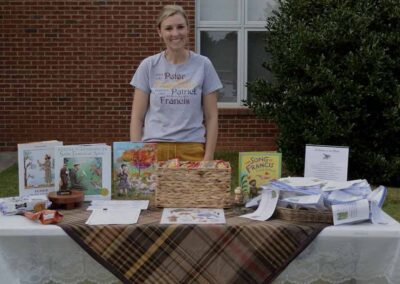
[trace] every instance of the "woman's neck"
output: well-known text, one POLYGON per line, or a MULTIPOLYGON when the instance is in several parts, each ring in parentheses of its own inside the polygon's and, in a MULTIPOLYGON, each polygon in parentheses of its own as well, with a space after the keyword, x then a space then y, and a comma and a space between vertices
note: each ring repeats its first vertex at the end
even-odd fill
POLYGON ((177 51, 172 51, 167 49, 166 51, 165 49, 164 55, 167 61, 171 63, 172 64, 181 64, 186 63, 189 57, 189 50, 185 49, 177 51))

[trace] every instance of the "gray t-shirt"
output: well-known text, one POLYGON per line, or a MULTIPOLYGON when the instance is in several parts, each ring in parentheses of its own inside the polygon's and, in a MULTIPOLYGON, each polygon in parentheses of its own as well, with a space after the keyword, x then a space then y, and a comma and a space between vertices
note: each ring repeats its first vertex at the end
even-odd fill
POLYGON ((191 52, 188 61, 183 64, 170 64, 165 57, 164 52, 160 53, 149 57, 143 60, 139 66, 130 83, 133 86, 140 89, 150 95, 148 109, 146 113, 143 132, 142 141, 146 142, 157 141, 180 142, 205 142, 205 128, 203 124, 204 115, 202 105, 202 96, 209 94, 223 87, 211 62, 207 57, 191 52))

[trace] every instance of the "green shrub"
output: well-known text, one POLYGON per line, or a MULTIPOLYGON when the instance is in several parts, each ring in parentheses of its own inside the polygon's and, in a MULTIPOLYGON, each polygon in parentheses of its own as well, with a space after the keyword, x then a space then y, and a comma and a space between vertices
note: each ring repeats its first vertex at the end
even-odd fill
POLYGON ((356 1, 322 0, 288 0, 280 3, 281 7, 267 22, 266 52, 270 53, 271 57, 263 66, 272 72, 274 78, 273 82, 267 82, 261 79, 247 84, 251 100, 245 102, 258 116, 274 120, 280 131, 277 141, 278 146, 283 155, 284 163, 289 173, 303 175, 305 144, 341 145, 350 147, 349 171, 349 179, 366 178, 372 183, 400 185, 400 17, 400 6, 398 0, 360 0, 356 1))

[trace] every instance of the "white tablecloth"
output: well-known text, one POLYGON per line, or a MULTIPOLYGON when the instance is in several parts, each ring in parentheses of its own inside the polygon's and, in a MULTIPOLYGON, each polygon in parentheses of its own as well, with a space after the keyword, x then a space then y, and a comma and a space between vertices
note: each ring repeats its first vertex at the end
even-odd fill
MULTIPOLYGON (((319 280, 329 283, 342 283, 348 281, 352 283, 400 283, 400 225, 396 223, 391 225, 374 225, 365 223, 351 226, 331 226, 324 229, 319 235, 282 273, 274 283, 312 283, 319 280)), ((114 276, 94 260, 71 239, 64 232, 60 227, 52 225, 40 225, 21 216, 0 216, 0 283, 45 283, 51 281, 58 283, 79 283, 86 280, 96 283, 120 283, 114 276)))

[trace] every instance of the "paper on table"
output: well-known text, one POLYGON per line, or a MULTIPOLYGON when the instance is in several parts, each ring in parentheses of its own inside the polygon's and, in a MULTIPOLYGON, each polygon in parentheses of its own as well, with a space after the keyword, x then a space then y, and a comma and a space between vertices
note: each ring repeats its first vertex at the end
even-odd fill
POLYGON ((265 189, 262 191, 260 204, 255 212, 239 216, 241 217, 260 221, 264 221, 269 219, 273 214, 275 210, 278 201, 279 195, 279 190, 275 189, 265 189))
POLYGON ((136 209, 134 208, 145 210, 147 209, 149 204, 149 200, 93 200, 87 210, 100 209, 136 209))
POLYGON ((96 210, 98 209, 93 210, 91 214, 85 224, 92 225, 97 225, 120 224, 133 224, 137 223, 141 210, 136 208, 134 209, 126 209, 120 210, 116 209, 106 210, 96 210))
POLYGON ((358 201, 341 204, 332 205, 332 209, 334 225, 346 224, 347 223, 352 223, 369 219, 369 203, 367 199, 363 199, 358 201))
POLYGON ((371 216, 371 220, 373 224, 389 224, 391 220, 389 218, 388 219, 386 214, 384 214, 381 208, 383 204, 386 197, 387 192, 387 188, 383 186, 380 186, 377 188, 369 194, 368 199, 370 202, 371 216))
POLYGON ((262 196, 261 194, 257 196, 248 201, 245 205, 246 208, 254 207, 258 205, 259 205, 259 204, 261 200, 261 196, 262 196))
POLYGON ((161 219, 160 223, 163 224, 222 224, 226 223, 225 217, 223 209, 218 209, 196 208, 164 208, 161 219))
POLYGON ((385 200, 387 193, 387 188, 383 186, 380 186, 374 190, 368 195, 368 200, 372 203, 374 203, 381 208, 385 200))

